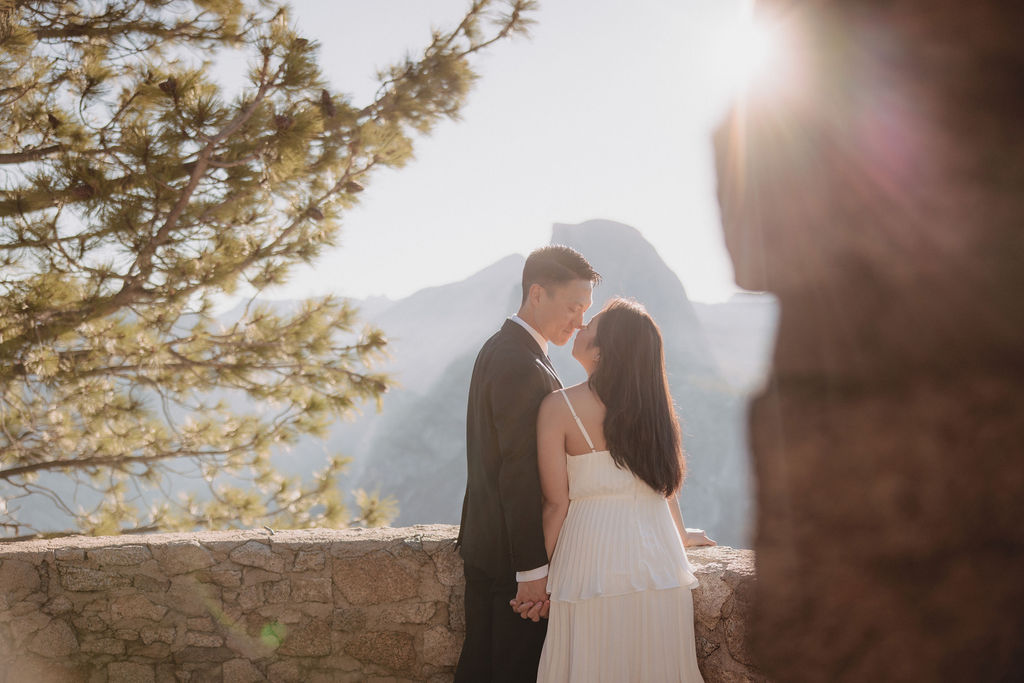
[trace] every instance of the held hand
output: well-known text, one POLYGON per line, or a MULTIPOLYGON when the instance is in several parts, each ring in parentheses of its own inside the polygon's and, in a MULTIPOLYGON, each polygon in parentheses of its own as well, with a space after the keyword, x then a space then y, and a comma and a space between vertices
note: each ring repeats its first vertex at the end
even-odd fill
MULTIPOLYGON (((513 604, 513 609, 519 614, 522 619, 529 619, 537 623, 542 618, 547 618, 550 606, 550 601, 546 599, 537 603, 523 602, 517 607, 513 604)), ((511 605, 515 601, 510 601, 511 605)))
POLYGON ((711 546, 717 546, 716 542, 708 537, 703 529, 699 529, 687 528, 684 540, 684 547, 711 546))
POLYGON ((528 618, 534 621, 539 621, 542 610, 546 616, 548 597, 546 590, 547 577, 544 577, 536 580, 519 583, 516 597, 510 602, 510 606, 524 619, 528 618))

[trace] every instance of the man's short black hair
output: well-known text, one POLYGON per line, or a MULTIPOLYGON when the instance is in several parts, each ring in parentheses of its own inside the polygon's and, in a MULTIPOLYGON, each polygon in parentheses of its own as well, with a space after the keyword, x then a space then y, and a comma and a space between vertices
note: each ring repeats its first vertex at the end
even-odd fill
POLYGON ((601 282, 601 277, 593 268, 583 255, 570 247, 563 245, 549 245, 535 250, 529 255, 523 268, 522 281, 522 304, 526 301, 532 284, 538 284, 546 288, 566 283, 578 279, 586 280, 595 285, 601 282))

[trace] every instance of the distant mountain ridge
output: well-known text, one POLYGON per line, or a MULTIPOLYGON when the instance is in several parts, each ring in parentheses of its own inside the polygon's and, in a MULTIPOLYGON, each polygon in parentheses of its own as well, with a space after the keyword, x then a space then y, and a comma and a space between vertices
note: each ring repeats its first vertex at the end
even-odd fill
MULTIPOLYGON (((385 398, 382 414, 369 414, 333 429, 327 447, 354 457, 352 476, 355 485, 395 496, 401 508, 397 523, 458 522, 465 482, 465 415, 469 378, 478 347, 519 307, 522 256, 509 256, 459 282, 423 290, 405 298, 364 313, 364 319, 384 329, 391 341, 393 361, 384 368, 395 374, 400 386, 385 398)), ((555 224, 551 242, 569 245, 582 252, 602 275, 589 316, 595 314, 611 296, 631 296, 643 303, 659 323, 664 336, 670 383, 682 419, 689 474, 683 492, 683 511, 688 524, 707 528, 720 542, 746 546, 751 505, 745 436, 746 395, 728 380, 681 282, 636 229, 613 221, 595 220, 576 225, 555 224)), ((585 380, 584 372, 570 356, 571 344, 550 349, 551 359, 566 386, 585 380)))

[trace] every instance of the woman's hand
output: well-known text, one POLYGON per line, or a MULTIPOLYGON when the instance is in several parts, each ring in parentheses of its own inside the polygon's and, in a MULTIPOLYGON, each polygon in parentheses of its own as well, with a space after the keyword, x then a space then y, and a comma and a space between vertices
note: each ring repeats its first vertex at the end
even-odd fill
POLYGON ((684 547, 715 546, 718 544, 713 540, 709 538, 703 529, 690 528, 686 528, 683 541, 684 547))

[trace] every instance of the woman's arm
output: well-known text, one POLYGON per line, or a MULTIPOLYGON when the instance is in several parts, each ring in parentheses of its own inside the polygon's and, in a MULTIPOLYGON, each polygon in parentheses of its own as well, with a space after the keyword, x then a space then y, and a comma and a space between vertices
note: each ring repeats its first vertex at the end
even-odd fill
POLYGON ((537 428, 537 443, 538 465, 543 501, 542 516, 545 545, 549 561, 553 554, 557 539, 567 514, 569 505, 569 495, 565 448, 565 433, 563 421, 560 414, 562 399, 554 392, 544 399, 539 410, 537 428))
POLYGON ((707 546, 713 546, 718 544, 714 540, 710 539, 702 529, 697 529, 687 530, 684 526, 680 510, 678 498, 678 494, 675 494, 668 499, 671 514, 679 535, 684 547, 707 546))

